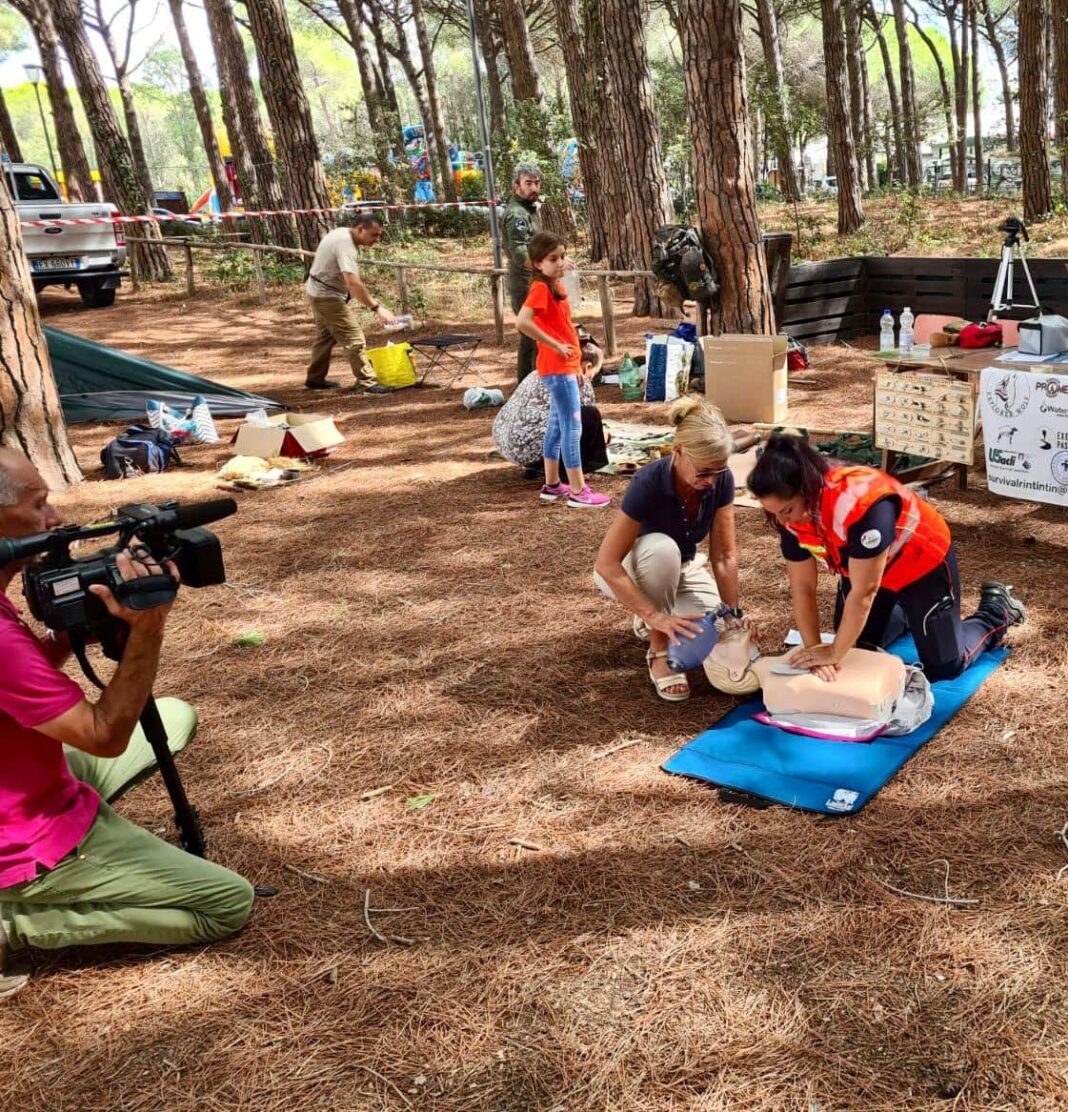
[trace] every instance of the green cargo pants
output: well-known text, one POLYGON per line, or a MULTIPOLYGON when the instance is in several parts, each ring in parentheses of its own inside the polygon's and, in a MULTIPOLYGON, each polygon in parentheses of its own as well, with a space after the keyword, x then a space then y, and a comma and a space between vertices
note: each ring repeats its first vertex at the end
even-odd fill
POLYGON ((326 382, 333 348, 338 344, 346 353, 358 387, 368 388, 378 383, 366 351, 366 340, 353 302, 340 299, 308 297, 316 327, 316 333, 311 359, 306 374, 306 384, 321 384, 326 382))
MULTIPOLYGON (((67 749, 67 760, 74 776, 96 788, 102 799, 97 817, 81 843, 53 868, 22 884, 0 889, 0 915, 13 951, 33 947, 48 949, 104 943, 139 943, 173 945, 214 942, 239 930, 249 918, 254 894, 248 881, 221 866, 189 854, 120 817, 108 804, 157 769, 153 751, 138 727, 123 755, 113 759, 96 758, 77 750, 67 749)), ((176 698, 158 700, 172 753, 182 750, 196 731, 196 711, 176 698)))

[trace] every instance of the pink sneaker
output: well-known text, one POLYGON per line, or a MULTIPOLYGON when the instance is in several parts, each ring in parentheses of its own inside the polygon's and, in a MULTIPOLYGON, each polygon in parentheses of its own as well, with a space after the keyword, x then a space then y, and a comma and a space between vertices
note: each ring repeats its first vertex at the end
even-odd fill
POLYGON ((559 482, 554 485, 544 484, 539 494, 539 499, 544 502, 554 502, 571 495, 571 490, 569 485, 559 482))
POLYGON ((589 486, 585 485, 579 493, 570 492, 567 505, 571 508, 603 508, 608 506, 612 500, 610 496, 593 492, 589 486))

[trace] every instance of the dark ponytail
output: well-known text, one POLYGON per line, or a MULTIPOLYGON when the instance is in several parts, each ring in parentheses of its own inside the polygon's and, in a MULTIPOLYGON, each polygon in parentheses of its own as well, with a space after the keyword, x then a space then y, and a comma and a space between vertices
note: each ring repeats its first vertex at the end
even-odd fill
POLYGON ((769 439, 747 482, 748 491, 756 498, 772 496, 787 500, 802 495, 809 509, 814 510, 818 507, 825 474, 830 470, 830 463, 798 435, 773 434, 769 439))

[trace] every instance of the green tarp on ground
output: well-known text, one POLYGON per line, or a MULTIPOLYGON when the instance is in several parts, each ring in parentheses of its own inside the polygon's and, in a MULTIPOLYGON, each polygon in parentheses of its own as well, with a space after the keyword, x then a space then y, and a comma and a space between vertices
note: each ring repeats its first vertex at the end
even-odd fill
POLYGON ((185 412, 197 395, 204 397, 214 417, 241 416, 253 409, 277 410, 283 407, 278 402, 191 374, 46 326, 44 332, 66 421, 71 424, 98 421, 130 421, 144 418, 148 400, 163 401, 174 410, 185 412))

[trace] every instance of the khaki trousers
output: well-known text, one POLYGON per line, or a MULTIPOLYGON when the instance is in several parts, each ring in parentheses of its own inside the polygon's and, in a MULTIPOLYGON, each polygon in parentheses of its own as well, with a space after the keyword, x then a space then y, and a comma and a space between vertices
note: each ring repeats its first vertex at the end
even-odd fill
POLYGON ((306 380, 307 384, 321 384, 327 380, 331 354, 335 345, 340 346, 347 354, 357 385, 366 388, 377 384, 377 380, 366 352, 366 340, 353 302, 340 299, 307 297, 317 327, 310 364, 307 369, 306 380))
MULTIPOLYGON (((212 942, 240 930, 250 914, 254 891, 246 880, 222 866, 189 854, 119 816, 108 804, 157 768, 153 751, 138 726, 125 752, 115 759, 97 758, 69 748, 66 755, 73 775, 97 789, 102 801, 96 818, 82 842, 55 867, 22 884, 0 890, 0 917, 13 950, 31 947, 50 949, 105 943, 143 943, 169 945, 212 942)), ((172 752, 179 753, 196 731, 196 710, 179 700, 164 698, 158 702, 172 752)))
MULTIPOLYGON (((719 606, 721 601, 718 588, 708 566, 707 556, 699 552, 691 561, 683 562, 678 544, 666 534, 653 533, 639 537, 623 563, 624 569, 652 605, 660 612, 688 617, 701 616, 719 606)), ((615 599, 609 584, 595 571, 594 580, 599 589, 610 598, 615 599)), ((642 640, 648 640, 648 625, 635 617, 634 632, 642 640)))

